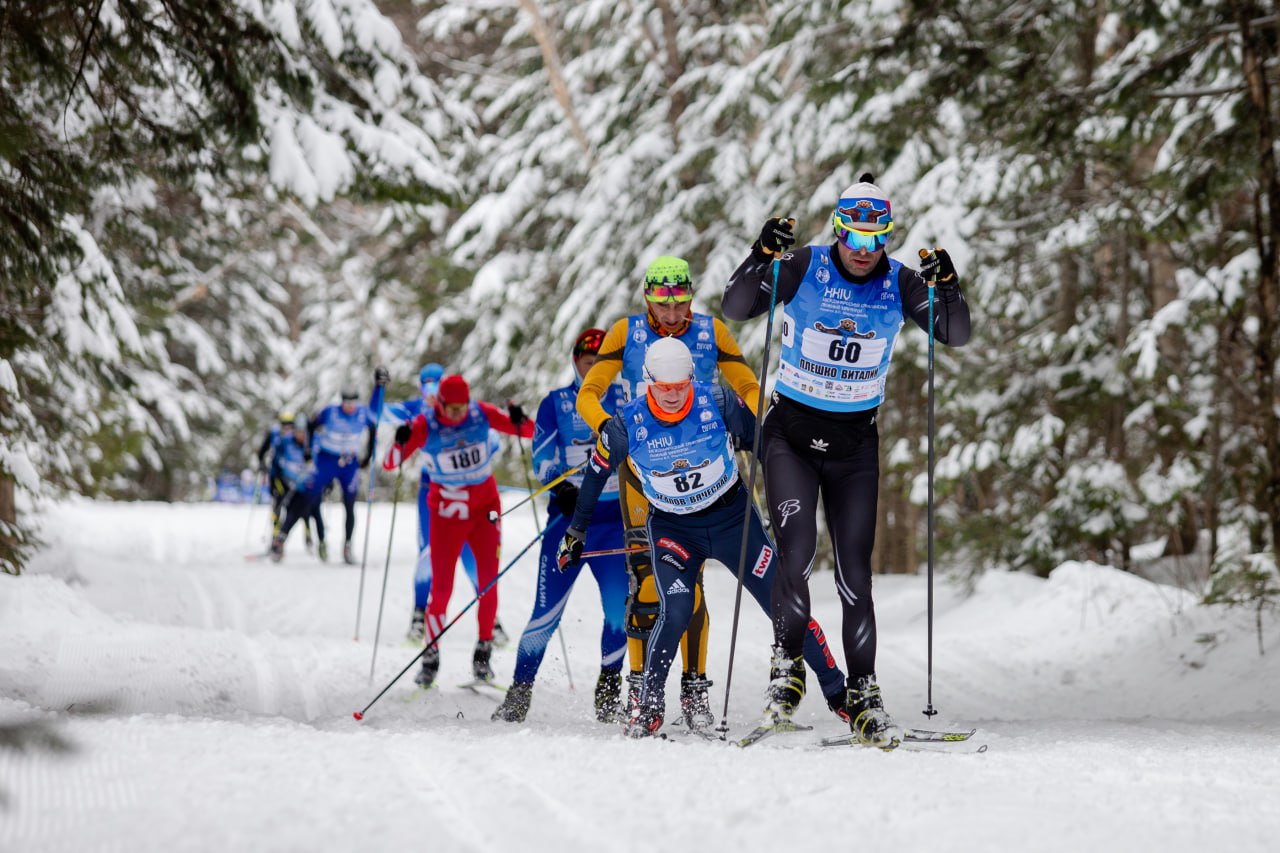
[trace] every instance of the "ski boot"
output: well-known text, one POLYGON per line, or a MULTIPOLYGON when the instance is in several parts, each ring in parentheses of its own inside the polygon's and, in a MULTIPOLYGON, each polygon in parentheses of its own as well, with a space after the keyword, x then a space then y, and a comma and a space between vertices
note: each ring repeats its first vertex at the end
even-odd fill
POLYGON ((504 699, 491 716, 491 720, 518 723, 524 722, 530 707, 533 687, 533 683, 514 682, 508 689, 504 699))
POLYGON ((429 689, 433 684, 438 674, 440 663, 440 654, 437 646, 432 645, 425 650, 422 657, 422 666, 414 681, 423 689, 429 689))
POLYGON ((902 728, 896 725, 885 711, 880 691, 874 675, 849 677, 846 701, 847 711, 850 717, 850 728, 861 744, 890 749, 902 740, 902 728))
POLYGON ((846 701, 846 690, 842 689, 826 697, 827 703, 829 708, 840 720, 846 724, 850 722, 850 718, 846 701))
POLYGON ((708 689, 713 683, 703 675, 691 673, 683 673, 681 679, 681 689, 680 702, 685 723, 691 732, 709 732, 714 725, 714 716, 711 709, 708 689))
POLYGON ((805 694, 805 670, 802 656, 791 657, 780 647, 774 646, 767 698, 766 716, 776 722, 789 721, 805 694))
POLYGON ((638 707, 643 683, 643 672, 629 672, 627 676, 627 691, 626 704, 623 710, 622 718, 624 722, 630 718, 632 712, 638 707))
POLYGON ((278 564, 282 559, 283 555, 283 539, 278 536, 272 539, 269 552, 271 561, 278 564))
POLYGON ((354 558, 352 544, 350 541, 345 541, 343 548, 343 560, 348 565, 356 565, 357 562, 354 558))
POLYGON ((658 730, 663 724, 663 709, 655 706, 638 704, 632 709, 624 728, 624 736, 634 739, 638 739, 655 736, 658 730))
POLYGON ((492 644, 497 648, 505 648, 510 642, 509 637, 499 622, 495 619, 492 644))
POLYGON ((493 645, 492 641, 479 640, 476 644, 473 655, 473 676, 476 681, 492 681, 494 677, 494 672, 491 666, 490 661, 493 645))
POLYGON ((323 562, 327 562, 328 558, 328 551, 326 542, 323 540, 319 540, 317 548, 317 552, 319 559, 323 562))
POLYGON ((599 722, 606 723, 620 722, 622 716, 622 711, 620 707, 621 679, 621 671, 614 669, 602 669, 599 676, 595 687, 594 700, 596 718, 599 722))
POLYGON ((425 615, 423 610, 415 608, 411 620, 411 625, 407 632, 406 639, 411 642, 420 643, 425 639, 425 615))

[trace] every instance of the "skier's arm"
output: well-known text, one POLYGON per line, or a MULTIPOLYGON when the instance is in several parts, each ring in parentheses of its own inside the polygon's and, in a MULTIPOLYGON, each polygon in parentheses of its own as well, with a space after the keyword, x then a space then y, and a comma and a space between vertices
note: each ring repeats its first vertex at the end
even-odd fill
POLYGON ((756 410, 760 390, 758 380, 753 370, 747 363, 736 341, 726 325, 719 318, 713 318, 713 325, 717 347, 717 366, 730 386, 752 410, 756 410))
POLYGON ((614 323, 603 340, 595 362, 582 381, 576 404, 578 412, 595 433, 599 434, 600 426, 610 417, 601 404, 606 392, 622 368, 623 356, 627 340, 628 318, 624 316, 614 323))
POLYGON ((499 432, 524 438, 531 438, 534 433, 534 426, 527 418, 522 420, 518 429, 508 414, 491 403, 477 400, 478 405, 487 418, 491 427, 499 432))
POLYGON ((534 425, 534 437, 532 445, 532 465, 536 477, 544 485, 563 473, 564 467, 561 460, 558 424, 554 394, 547 394, 540 403, 534 425))
MULTIPOLYGON (((768 312, 771 300, 770 293, 773 287, 773 259, 753 245, 751 254, 742 262, 732 275, 722 298, 722 312, 729 320, 742 321, 768 312)), ((806 246, 782 256, 779 265, 777 303, 782 304, 793 298, 808 268, 811 258, 811 248, 806 246)))
POLYGON ((257 455, 259 466, 259 470, 263 471, 267 470, 267 464, 266 457, 272 446, 272 434, 270 429, 265 436, 258 450, 257 455))
POLYGON ((610 418, 606 424, 584 469, 584 479, 577 497, 577 502, 570 528, 583 532, 587 530, 599 496, 611 473, 627 462, 629 454, 626 426, 616 418, 610 418))
POLYGON ((745 402, 730 395, 719 385, 712 387, 712 397, 720 412, 729 433, 733 438, 735 449, 751 452, 754 443, 756 422, 754 412, 745 402))
MULTIPOLYGON (((393 444, 384 460, 383 465, 384 470, 393 470, 398 467, 415 452, 424 445, 428 437, 429 429, 425 415, 419 414, 408 425, 410 432, 409 436, 402 442, 398 440, 393 444)), ((399 428, 396 433, 401 433, 399 428)))
MULTIPOLYGON (((960 288, 958 276, 953 273, 949 282, 939 281, 935 287, 933 304, 934 322, 934 335, 938 341, 953 347, 963 346, 968 341, 971 334, 971 318, 969 308, 960 288)), ((929 332, 929 284, 917 271, 904 266, 899 275, 899 288, 902 295, 904 311, 922 330, 929 332)))

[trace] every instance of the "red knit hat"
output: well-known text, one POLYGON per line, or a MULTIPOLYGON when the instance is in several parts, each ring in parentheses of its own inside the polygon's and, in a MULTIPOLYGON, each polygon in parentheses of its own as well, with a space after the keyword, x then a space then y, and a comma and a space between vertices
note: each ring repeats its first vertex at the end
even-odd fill
POLYGON ((470 402, 469 386, 463 376, 453 374, 444 377, 440 382, 437 399, 440 405, 465 404, 470 402))

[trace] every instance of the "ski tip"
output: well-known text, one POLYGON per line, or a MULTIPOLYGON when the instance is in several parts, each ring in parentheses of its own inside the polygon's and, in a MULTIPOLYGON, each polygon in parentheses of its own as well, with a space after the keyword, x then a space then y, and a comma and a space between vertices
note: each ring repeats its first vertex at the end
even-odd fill
POLYGON ((362 712, 357 711, 353 713, 354 719, 358 721, 362 721, 364 717, 362 712))

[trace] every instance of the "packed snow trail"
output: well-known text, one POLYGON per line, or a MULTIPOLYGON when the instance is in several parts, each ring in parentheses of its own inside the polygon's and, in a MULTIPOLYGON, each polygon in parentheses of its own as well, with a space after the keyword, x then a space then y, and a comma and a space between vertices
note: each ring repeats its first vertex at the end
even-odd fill
MULTIPOLYGON (((781 734, 746 749, 684 737, 634 742, 593 719, 591 690, 599 654, 600 610, 594 582, 584 574, 565 611, 566 638, 580 685, 570 692, 557 643, 549 648, 524 725, 489 722, 496 700, 455 686, 469 680, 476 619, 469 613, 443 638, 440 687, 415 698, 411 670, 357 723, 352 718, 418 650, 405 644, 416 545, 412 525, 397 525, 376 678, 369 684, 369 664, 391 506, 375 504, 361 642, 351 642, 359 568, 319 562, 291 540, 283 563, 245 562, 243 554, 264 547, 265 510, 240 506, 74 502, 54 507, 45 520, 46 547, 23 578, 0 577, 0 727, 44 720, 77 748, 70 754, 0 747, 0 851, 427 849, 429 853, 653 849, 756 850, 848 848, 944 851, 1271 850, 1280 834, 1280 641, 1274 617, 1263 626, 1267 655, 1259 656, 1250 613, 1204 609, 1185 593, 1093 564, 1064 564, 1048 580, 991 572, 968 595, 948 581, 937 586, 933 699, 941 716, 925 719, 925 597, 922 577, 876 577, 880 678, 889 712, 904 726, 977 728, 989 751, 982 755, 817 748, 816 741, 843 731, 814 691, 796 716, 813 731, 781 734)), ((743 607, 729 718, 731 740, 744 736, 758 721, 769 661, 769 625, 757 607, 743 607)), ((500 617, 513 642, 493 654, 498 683, 509 684, 517 639, 535 594, 536 548, 501 581, 500 617)), ((710 564, 706 583, 713 621, 710 672, 719 716, 735 587, 727 570, 710 564)), ((816 614, 833 635, 839 618, 829 574, 814 575, 816 614)), ((504 554, 515 555, 535 533, 530 513, 504 518, 504 554)), ((455 594, 451 616, 471 598, 464 583, 455 594)), ((679 690, 672 675, 667 730, 679 690)))

